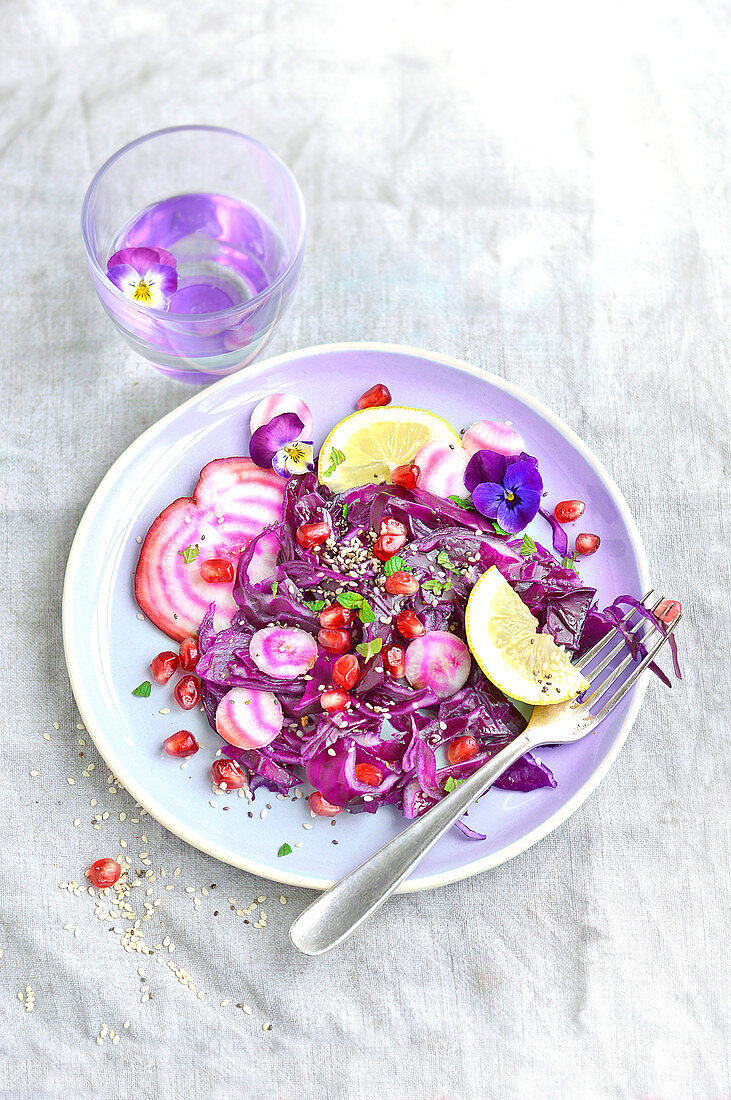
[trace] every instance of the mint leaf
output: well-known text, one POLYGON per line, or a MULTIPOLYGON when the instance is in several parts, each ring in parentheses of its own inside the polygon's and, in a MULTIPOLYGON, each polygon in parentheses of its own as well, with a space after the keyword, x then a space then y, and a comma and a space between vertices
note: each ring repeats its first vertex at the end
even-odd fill
POLYGON ((318 600, 314 601, 304 601, 304 604, 314 612, 319 612, 326 606, 326 602, 323 600, 318 600))
POLYGON ((351 592, 342 592, 337 595, 336 599, 340 605, 348 609, 355 609, 359 607, 363 601, 363 597, 359 593, 351 592))
POLYGON ((199 548, 198 544, 188 546, 183 550, 178 552, 183 558, 184 564, 188 565, 194 561, 199 556, 199 548))
POLYGON ((474 507, 470 498, 464 498, 453 495, 448 497, 449 500, 458 507, 464 510, 474 510, 474 507))
POLYGON ((359 644, 355 647, 357 652, 367 661, 378 654, 382 650, 383 642, 381 638, 377 637, 368 642, 364 642, 359 644))
POLYGON ((272 583, 272 596, 276 596, 278 591, 279 582, 275 579, 272 583))
POLYGON ((341 505, 342 509, 342 517, 344 522, 347 522, 347 520, 349 509, 349 504, 346 502, 341 505))
POLYGON ((367 624, 375 621, 375 615, 371 607, 364 598, 362 599, 358 609, 358 613, 361 623, 367 624))
POLYGON ((532 555, 536 550, 536 544, 528 534, 524 532, 522 545, 520 550, 520 554, 525 557, 532 555))
POLYGON ((388 559, 384 564, 384 572, 387 577, 392 575, 396 572, 401 571, 405 569, 405 560, 400 556, 396 555, 388 559))
POLYGON ((441 565, 448 570, 455 573, 459 573, 460 571, 452 562, 447 551, 445 550, 441 550, 436 558, 437 564, 441 565))
POLYGON ((144 681, 136 688, 131 692, 135 696, 145 698, 149 697, 151 693, 151 681, 144 681))
POLYGON ((493 519, 492 524, 496 534, 507 537, 513 537, 510 532, 504 530, 495 519, 494 521, 493 519))
POLYGON ((450 579, 442 581, 435 578, 431 578, 426 581, 422 582, 422 588, 432 592, 437 596, 442 595, 444 591, 448 590, 451 586, 452 583, 450 579))
POLYGON ((291 846, 287 843, 283 843, 280 847, 277 853, 277 857, 282 857, 287 855, 292 854, 292 850, 291 846))
POLYGON ((563 558, 561 564, 563 568, 571 569, 575 570, 575 555, 571 555, 563 558))
POLYGON ((334 472, 338 465, 345 461, 345 454, 337 448, 332 448, 330 454, 330 464, 328 468, 324 473, 324 477, 330 477, 334 472))
POLYGON ((445 792, 450 792, 456 789, 460 784, 464 782, 464 779, 456 779, 450 775, 446 781, 444 787, 445 792))

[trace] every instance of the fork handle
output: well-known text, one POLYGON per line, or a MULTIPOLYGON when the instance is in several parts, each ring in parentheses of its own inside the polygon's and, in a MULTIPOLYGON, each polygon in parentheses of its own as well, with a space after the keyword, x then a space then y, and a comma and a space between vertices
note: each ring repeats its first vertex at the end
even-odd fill
POLYGON ((313 956, 322 954, 344 941, 350 934, 379 909, 438 840, 458 820, 468 807, 498 779, 507 768, 538 743, 526 730, 427 812, 416 819, 397 836, 318 898, 295 920, 290 929, 290 938, 295 947, 305 954, 313 956))

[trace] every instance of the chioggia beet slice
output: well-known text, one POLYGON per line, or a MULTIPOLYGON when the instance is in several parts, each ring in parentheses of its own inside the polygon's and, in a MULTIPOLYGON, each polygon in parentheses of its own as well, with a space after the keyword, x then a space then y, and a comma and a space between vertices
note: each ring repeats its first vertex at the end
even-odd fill
POLYGON ((478 451, 487 449, 507 456, 519 454, 525 449, 523 440, 519 433, 506 422, 495 422, 488 420, 479 420, 471 425, 463 437, 463 447, 469 457, 478 451))
POLYGON ((406 651, 405 662, 405 676, 414 689, 430 688, 439 699, 448 699, 463 687, 469 675, 471 667, 471 658, 469 650, 463 641, 449 631, 430 631, 411 642, 406 651))
POLYGON ((432 442, 424 445, 418 452, 414 460, 421 472, 419 488, 446 499, 451 495, 465 497, 464 474, 470 457, 465 450, 455 444, 451 445, 441 442, 432 442))
POLYGON ((268 745, 277 737, 281 730, 283 722, 283 713, 280 703, 273 693, 259 690, 236 687, 231 690, 223 697, 216 710, 216 728, 221 737, 230 744, 243 749, 255 749, 268 745))
MULTIPOLYGON (((208 606, 216 602, 216 631, 228 626, 236 609, 231 583, 209 584, 201 576, 201 562, 210 559, 227 559, 235 568, 241 553, 264 528, 281 520, 284 481, 272 471, 261 469, 245 456, 214 460, 203 467, 192 497, 179 499, 168 505, 151 526, 143 543, 135 574, 134 589, 138 604, 147 617, 170 637, 178 641, 195 634, 208 606)), ((276 560, 277 544, 275 536, 267 536, 260 541, 248 571, 250 580, 256 584, 271 575, 276 560)))
POLYGON ((257 404, 251 415, 250 424, 250 431, 252 435, 260 427, 270 422, 274 417, 284 413, 292 412, 298 416, 303 424, 301 439, 312 441, 314 424, 312 413, 304 401, 295 395, 284 393, 276 393, 265 398, 257 404))
POLYGON ((313 666, 317 658, 318 648, 315 638, 305 630, 299 628, 270 626, 259 630, 253 635, 249 647, 249 655, 260 671, 272 677, 284 680, 291 680, 308 672, 313 666))

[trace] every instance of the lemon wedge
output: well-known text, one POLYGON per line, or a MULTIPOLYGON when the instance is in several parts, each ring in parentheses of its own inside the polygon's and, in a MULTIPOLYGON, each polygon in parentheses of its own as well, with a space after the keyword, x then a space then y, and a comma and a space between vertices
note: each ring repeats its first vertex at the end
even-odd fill
POLYGON ((481 576, 471 591, 466 608, 465 627, 469 648, 486 677, 505 694, 517 700, 534 705, 554 704, 572 699, 589 686, 588 682, 572 664, 567 652, 556 644, 550 635, 538 632, 538 621, 502 576, 494 565, 481 576))
POLYGON ((336 424, 320 449, 318 479, 335 493, 372 483, 390 483, 393 470, 398 466, 412 462, 417 453, 426 443, 437 441, 461 447, 461 438, 445 420, 425 410, 396 406, 388 406, 360 410, 336 424))

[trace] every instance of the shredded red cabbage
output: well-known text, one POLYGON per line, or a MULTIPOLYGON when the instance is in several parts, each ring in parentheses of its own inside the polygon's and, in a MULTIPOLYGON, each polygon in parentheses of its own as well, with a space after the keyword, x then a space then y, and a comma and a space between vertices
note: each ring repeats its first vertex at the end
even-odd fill
MULTIPOLYGON (((469 775, 526 727, 524 717, 484 676, 475 663, 465 687, 444 701, 386 676, 378 654, 363 663, 364 673, 352 692, 351 710, 328 715, 320 708, 318 684, 331 684, 333 659, 323 651, 308 677, 284 683, 262 674, 247 654, 253 632, 273 624, 299 627, 316 635, 321 624, 312 603, 333 602, 338 592, 353 591, 366 597, 375 620, 355 627, 356 642, 403 643, 393 629, 394 610, 413 608, 428 630, 451 629, 464 638, 464 615, 468 594, 477 577, 494 564, 538 619, 541 629, 574 653, 585 651, 620 619, 619 605, 629 605, 650 616, 634 598, 623 596, 601 613, 594 605, 596 590, 583 584, 575 570, 563 567, 542 545, 527 557, 521 554, 522 541, 497 537, 489 520, 424 491, 378 485, 368 486, 335 496, 311 474, 287 482, 282 522, 272 528, 281 544, 272 578, 254 585, 246 572, 261 534, 240 557, 234 593, 239 609, 230 627, 214 634, 212 605, 199 628, 200 661, 197 666, 205 712, 214 730, 217 703, 234 686, 275 691, 285 716, 282 731, 272 743, 258 750, 242 750, 224 743, 223 751, 249 770, 251 791, 261 785, 285 794, 306 778, 328 801, 354 812, 374 813, 383 805, 396 805, 407 818, 415 817, 444 796, 446 783, 469 775), (388 596, 382 584, 383 566, 369 553, 363 553, 356 577, 341 565, 336 550, 343 542, 369 550, 384 514, 405 522, 411 537, 400 553, 406 568, 439 584, 408 598, 388 596), (479 741, 480 754, 465 763, 444 767, 437 762, 441 748, 467 730, 479 741), (299 524, 326 520, 332 526, 335 546, 315 552, 301 548, 294 535, 299 524), (376 766, 382 779, 374 787, 357 780, 355 766, 366 762, 376 766)), ((548 767, 528 753, 494 784, 506 790, 529 791, 557 785, 548 767)), ((472 839, 484 837, 460 821, 461 830, 472 839)))

